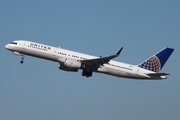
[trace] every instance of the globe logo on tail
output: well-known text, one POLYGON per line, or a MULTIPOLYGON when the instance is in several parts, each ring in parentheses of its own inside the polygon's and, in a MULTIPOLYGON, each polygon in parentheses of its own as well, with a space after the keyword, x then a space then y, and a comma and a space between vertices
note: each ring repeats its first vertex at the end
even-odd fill
POLYGON ((152 57, 139 65, 139 67, 146 69, 151 71, 158 72, 160 71, 161 67, 160 61, 157 56, 152 56, 152 57))

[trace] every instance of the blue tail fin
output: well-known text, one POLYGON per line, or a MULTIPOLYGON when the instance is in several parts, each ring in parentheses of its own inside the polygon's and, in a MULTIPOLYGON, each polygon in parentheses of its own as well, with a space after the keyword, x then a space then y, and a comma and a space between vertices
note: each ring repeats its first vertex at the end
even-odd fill
POLYGON ((140 67, 151 71, 158 72, 162 69, 164 65, 174 50, 175 49, 169 48, 168 47, 164 49, 159 52, 145 61, 138 65, 140 67))

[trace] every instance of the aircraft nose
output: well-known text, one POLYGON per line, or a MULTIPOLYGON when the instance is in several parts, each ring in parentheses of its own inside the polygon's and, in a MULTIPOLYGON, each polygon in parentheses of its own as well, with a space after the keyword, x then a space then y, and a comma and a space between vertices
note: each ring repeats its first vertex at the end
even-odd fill
POLYGON ((5 48, 8 49, 9 47, 8 43, 6 46, 5 44, 5 48))

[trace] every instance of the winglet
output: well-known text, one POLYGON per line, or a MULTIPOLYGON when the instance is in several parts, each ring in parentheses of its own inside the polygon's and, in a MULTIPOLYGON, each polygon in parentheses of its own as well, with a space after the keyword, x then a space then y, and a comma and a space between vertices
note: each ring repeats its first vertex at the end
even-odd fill
POLYGON ((123 47, 116 52, 116 56, 118 56, 121 52, 123 48, 123 47))

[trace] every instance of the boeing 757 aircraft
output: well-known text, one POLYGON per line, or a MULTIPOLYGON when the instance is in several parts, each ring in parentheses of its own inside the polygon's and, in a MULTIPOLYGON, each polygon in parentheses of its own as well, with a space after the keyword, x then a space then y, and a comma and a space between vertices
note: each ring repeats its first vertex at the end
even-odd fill
POLYGON ((170 56, 174 50, 175 49, 169 48, 167 47, 143 62, 137 65, 133 65, 125 63, 114 61, 112 59, 118 56, 121 52, 123 48, 120 48, 115 54, 105 57, 98 57, 90 55, 72 51, 60 48, 58 48, 34 42, 22 40, 16 40, 5 46, 5 48, 11 51, 16 55, 22 56, 21 57, 21 59, 20 63, 23 64, 25 55, 27 55, 44 59, 57 62, 59 63, 59 69, 67 71, 76 72, 80 69, 82 70, 82 76, 91 77, 94 71, 95 72, 102 73, 114 76, 127 78, 138 79, 166 79, 169 74, 167 73, 160 73, 160 71, 163 67, 170 56))

